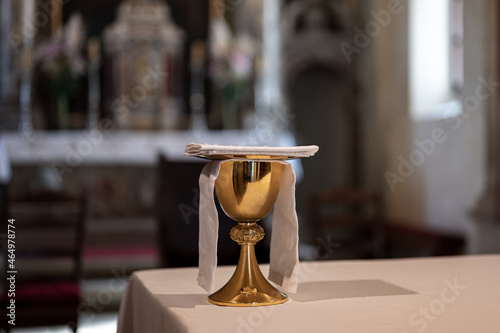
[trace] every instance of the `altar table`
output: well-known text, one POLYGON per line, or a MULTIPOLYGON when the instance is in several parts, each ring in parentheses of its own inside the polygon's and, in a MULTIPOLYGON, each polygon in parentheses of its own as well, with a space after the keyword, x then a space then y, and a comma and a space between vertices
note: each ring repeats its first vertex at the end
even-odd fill
MULTIPOLYGON (((288 294, 291 300, 281 305, 258 307, 223 307, 207 303, 207 293, 196 284, 197 268, 161 269, 135 272, 130 279, 121 305, 118 323, 118 333, 199 332, 358 332, 408 333, 413 332, 447 332, 460 333, 500 332, 500 255, 377 260, 301 262, 301 281, 297 294, 288 294)), ((220 287, 229 280, 234 270, 234 266, 219 267, 216 273, 216 288, 220 287)), ((263 272, 267 277, 268 265, 261 265, 263 272)))

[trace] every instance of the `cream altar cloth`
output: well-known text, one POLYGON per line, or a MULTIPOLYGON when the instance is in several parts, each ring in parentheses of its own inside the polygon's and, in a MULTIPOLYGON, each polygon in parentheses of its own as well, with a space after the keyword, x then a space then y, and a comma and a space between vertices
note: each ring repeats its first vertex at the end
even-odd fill
MULTIPOLYGON (((363 332, 406 333, 415 332, 444 332, 463 333, 497 332, 500 327, 500 255, 473 256, 390 260, 301 262, 301 281, 297 294, 292 294, 289 302, 279 305, 263 307, 221 307, 207 303, 207 294, 203 293, 195 281, 198 268, 164 269, 136 272, 131 276, 121 305, 118 323, 118 333, 201 332, 363 332)), ((216 272, 217 289, 229 279, 234 270, 234 266, 222 266, 216 272)), ((264 274, 268 273, 268 265, 261 265, 264 274)))

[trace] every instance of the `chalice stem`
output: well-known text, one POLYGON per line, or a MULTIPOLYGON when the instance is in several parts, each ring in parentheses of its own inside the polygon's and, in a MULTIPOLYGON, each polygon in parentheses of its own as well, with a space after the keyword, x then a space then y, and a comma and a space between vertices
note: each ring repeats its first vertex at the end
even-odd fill
POLYGON ((258 306, 278 304, 287 301, 287 296, 271 285, 266 279, 259 268, 255 253, 255 244, 263 238, 264 234, 263 229, 254 222, 250 223, 241 223, 241 222, 231 230, 231 238, 241 246, 239 262, 233 275, 226 285, 215 293, 209 296, 209 301, 214 304, 232 306, 258 306))
POLYGON ((262 281, 267 282, 260 269, 256 258, 255 251, 255 244, 246 243, 241 245, 240 255, 237 267, 233 275, 236 280, 241 281, 242 284, 246 286, 255 287, 262 281))

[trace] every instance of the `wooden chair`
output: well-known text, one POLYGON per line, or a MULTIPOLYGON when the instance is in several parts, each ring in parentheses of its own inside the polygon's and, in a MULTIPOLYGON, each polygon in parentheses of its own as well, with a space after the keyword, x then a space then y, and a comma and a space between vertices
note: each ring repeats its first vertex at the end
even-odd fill
MULTIPOLYGON (((15 326, 10 326, 3 318, 0 327, 6 329, 23 327, 69 325, 73 331, 77 332, 78 318, 77 308, 81 303, 81 294, 79 282, 81 276, 82 258, 82 249, 86 208, 85 199, 81 197, 72 197, 61 194, 45 193, 30 197, 7 200, 6 207, 7 217, 3 219, 2 231, 5 239, 8 232, 5 222, 9 219, 16 219, 13 224, 15 233, 15 260, 14 267, 5 266, 7 271, 12 270, 17 271, 15 296, 16 312, 15 326)), ((9 288, 4 284, 0 313, 2 317, 6 318, 6 305, 10 300, 5 291, 9 288)), ((7 241, 2 243, 2 259, 7 255, 7 241)), ((6 278, 2 278, 2 283, 6 282, 6 278)))
MULTIPOLYGON (((185 161, 170 161, 160 154, 157 169, 156 212, 158 222, 159 250, 163 267, 177 267, 198 266, 199 212, 198 208, 199 200, 199 177, 206 161, 201 160, 185 161)), ((219 220, 218 265, 233 265, 237 264, 240 251, 239 246, 230 239, 230 229, 237 224, 225 215, 217 202, 219 220)), ((269 249, 263 241, 256 249, 257 257, 260 263, 269 262, 269 249)))
POLYGON ((308 198, 308 205, 310 221, 317 228, 316 239, 327 237, 330 244, 335 243, 339 246, 335 249, 330 249, 330 254, 325 253, 320 256, 325 259, 343 259, 376 258, 383 257, 383 238, 381 201, 379 196, 359 188, 345 188, 343 189, 330 189, 312 194, 308 198))
POLYGON ((464 236, 459 234, 428 228, 424 228, 399 221, 399 223, 391 222, 384 225, 384 232, 386 241, 385 246, 386 255, 391 258, 414 257, 461 255, 465 253, 466 243, 464 236))

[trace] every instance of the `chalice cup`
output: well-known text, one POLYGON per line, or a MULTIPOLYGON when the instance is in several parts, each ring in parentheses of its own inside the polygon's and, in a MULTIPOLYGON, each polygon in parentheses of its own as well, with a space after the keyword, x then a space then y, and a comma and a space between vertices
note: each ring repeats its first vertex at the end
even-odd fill
POLYGON ((277 161, 250 160, 228 161, 221 163, 219 175, 215 183, 215 190, 220 203, 226 215, 239 223, 232 228, 230 233, 231 239, 241 245, 239 261, 233 276, 221 289, 209 296, 209 303, 226 306, 263 306, 283 303, 287 301, 287 295, 272 286, 263 275, 259 267, 255 254, 255 244, 264 237, 264 230, 256 223, 267 216, 272 209, 279 193, 283 168, 283 164, 277 161))

